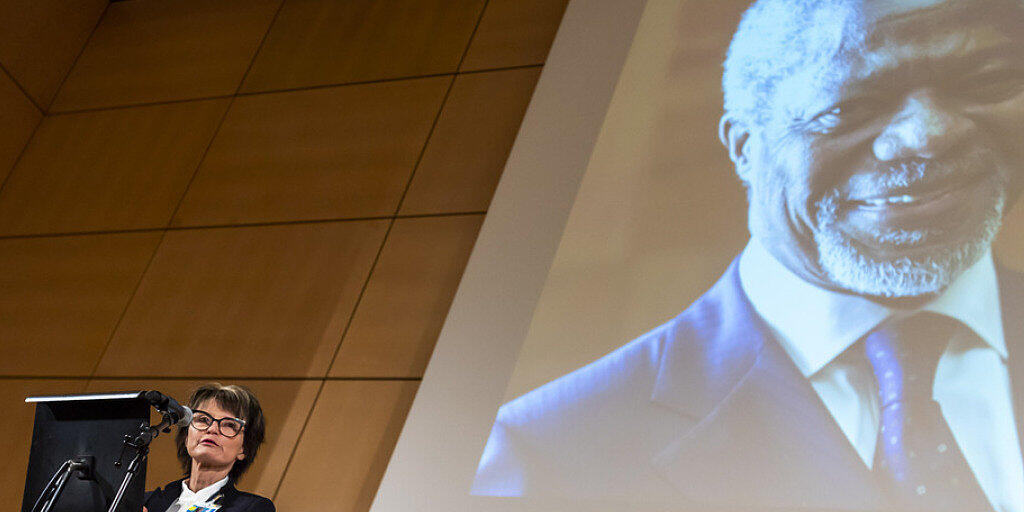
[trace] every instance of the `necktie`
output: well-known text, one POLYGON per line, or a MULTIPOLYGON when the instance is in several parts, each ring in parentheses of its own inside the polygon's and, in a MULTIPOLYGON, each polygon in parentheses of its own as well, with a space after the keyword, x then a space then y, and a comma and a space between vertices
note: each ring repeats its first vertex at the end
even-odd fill
POLYGON ((876 452, 874 470, 900 507, 911 510, 930 510, 987 511, 991 508, 951 434, 938 403, 931 399, 935 373, 939 360, 954 333, 962 326, 951 318, 929 313, 919 313, 911 317, 887 322, 866 337, 864 346, 877 383, 880 409, 880 429, 876 452))

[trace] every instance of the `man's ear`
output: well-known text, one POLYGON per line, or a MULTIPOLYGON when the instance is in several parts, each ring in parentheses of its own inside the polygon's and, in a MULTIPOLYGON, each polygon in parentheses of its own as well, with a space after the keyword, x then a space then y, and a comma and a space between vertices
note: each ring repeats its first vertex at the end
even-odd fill
POLYGON ((241 452, 237 455, 236 459, 238 460, 242 460, 245 458, 245 454, 242 452, 241 452))
POLYGON ((750 148, 751 131, 748 124, 729 113, 722 115, 719 125, 719 139, 727 150, 730 158, 735 165, 736 171, 741 180, 748 183, 751 165, 749 155, 750 148))

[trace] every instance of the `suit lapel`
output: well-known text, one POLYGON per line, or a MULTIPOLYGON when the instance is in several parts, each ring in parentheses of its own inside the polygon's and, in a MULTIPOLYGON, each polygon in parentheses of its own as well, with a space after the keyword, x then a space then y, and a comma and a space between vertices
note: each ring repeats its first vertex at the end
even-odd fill
POLYGON ((229 480, 225 485, 218 493, 222 496, 218 502, 221 506, 220 511, 225 512, 231 510, 237 498, 239 493, 233 484, 233 480, 229 480))
POLYGON ((183 480, 178 480, 167 484, 163 487, 151 492, 151 494, 147 494, 147 498, 144 505, 153 512, 166 510, 173 503, 177 500, 181 493, 183 480))
POLYGON ((765 508, 810 507, 852 509, 873 509, 882 505, 871 475, 812 388, 771 335, 769 327, 758 317, 741 290, 735 261, 717 285, 680 317, 679 328, 663 356, 652 397, 653 401, 700 421, 691 431, 683 432, 654 457, 651 463, 668 482, 695 502, 765 508))

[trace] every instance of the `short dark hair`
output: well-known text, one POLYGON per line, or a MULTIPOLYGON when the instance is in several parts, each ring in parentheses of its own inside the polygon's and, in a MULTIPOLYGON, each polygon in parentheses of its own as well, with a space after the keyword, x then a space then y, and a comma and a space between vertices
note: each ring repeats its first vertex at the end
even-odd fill
MULTIPOLYGON (((192 409, 209 400, 214 400, 218 406, 245 421, 245 426, 242 432, 244 459, 235 461, 229 473, 231 481, 237 481, 253 463, 260 447, 265 438, 265 422, 261 407, 254 393, 246 387, 238 385, 224 385, 212 382, 200 386, 193 391, 188 399, 187 406, 192 409)), ((185 476, 189 478, 191 471, 191 457, 187 451, 186 442, 188 426, 178 428, 176 435, 177 455, 185 476)))

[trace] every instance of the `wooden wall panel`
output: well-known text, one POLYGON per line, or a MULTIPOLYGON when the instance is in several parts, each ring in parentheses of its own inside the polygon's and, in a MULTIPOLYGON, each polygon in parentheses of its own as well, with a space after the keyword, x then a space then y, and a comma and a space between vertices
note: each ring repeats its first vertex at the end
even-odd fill
POLYGON ((386 226, 384 220, 177 231, 167 233, 97 371, 97 376, 229 376, 320 377, 324 376, 381 243, 386 226), (204 354, 202 358, 184 357, 193 354, 204 354))
POLYGON ((108 4, 108 0, 7 0, 0 3, 0 63, 21 85, 41 108, 46 109, 108 4))
POLYGON ((91 112, 46 117, 0 194, 0 233, 9 235, 166 227, 230 100, 223 99, 91 112))
POLYGON ((282 0, 182 0, 171 2, 160 0, 134 0, 112 3, 61 89, 52 107, 52 111, 61 111, 174 100, 190 99, 233 94, 237 89, 282 0))
POLYGON ((0 183, 3 183, 43 115, 22 92, 6 73, 0 72, 0 183))
MULTIPOLYGON (((0 426, 16 459, 0 497, 19 501, 29 434, 32 408, 15 404, 24 394, 156 388, 182 398, 195 383, 216 377, 251 385, 263 400, 271 425, 269 441, 242 487, 274 498, 280 510, 368 510, 444 319, 567 0, 135 0, 112 2, 98 25, 93 24, 107 0, 16 0, 0 5, 0 63, 15 79, 8 82, 0 68, 0 177, 10 177, 0 191, 0 374, 0 402, 10 402, 22 415, 0 426), (45 108, 56 97, 45 120, 18 88, 19 84, 45 108)), ((171 438, 155 441, 148 487, 160 485, 179 476, 171 438)))
POLYGON ((238 97, 176 216, 174 225, 192 225, 380 216, 394 214, 451 81, 450 77, 426 79, 238 97))
POLYGON ((245 92, 274 90, 455 72, 484 5, 484 0, 288 0, 283 7, 243 86, 245 92))
POLYGON ((374 381, 327 381, 324 386, 288 471, 275 498, 277 508, 283 510, 318 510, 329 504, 328 509, 339 512, 360 512, 368 510, 394 447, 418 386, 418 382, 374 381))
POLYGON ((428 214, 450 212, 484 211, 488 207, 521 123, 540 72, 540 68, 521 69, 461 75, 457 78, 401 208, 401 214, 428 214))
POLYGON ((569 0, 490 0, 462 66, 462 70, 475 70, 538 64, 542 64, 545 60, 569 0))
POLYGON ((161 233, 130 234, 0 240, 0 319, 0 375, 88 375, 96 364, 158 243, 161 233))
POLYGON ((431 354, 483 219, 482 215, 452 217, 399 219, 393 227, 342 345, 331 371, 331 377, 421 377, 431 354))
POLYGON ((0 383, 0 410, 4 410, 4 419, 0 424, 0 453, 4 453, 4 464, 0 465, 0 482, 5 482, 0 488, 0 503, 4 503, 7 510, 21 510, 20 505, 23 495, 35 414, 35 405, 25 403, 24 398, 28 396, 67 394, 82 393, 86 380, 13 379, 2 379, 0 383))
MULTIPOLYGON (((320 381, 302 380, 260 380, 246 379, 221 382, 225 384, 239 384, 250 388, 257 396, 263 409, 267 427, 265 443, 261 448, 254 463, 240 481, 239 488, 270 497, 275 492, 313 404, 320 385, 320 381)), ((88 383, 87 392, 91 393, 146 390, 155 389, 171 396, 184 404, 193 388, 210 381, 206 380, 161 380, 157 379, 125 380, 96 379, 88 383)), ((151 489, 182 477, 182 470, 176 458, 175 431, 157 438, 152 445, 148 464, 146 489, 151 489)), ((154 413, 153 421, 159 421, 159 417, 154 413)))

